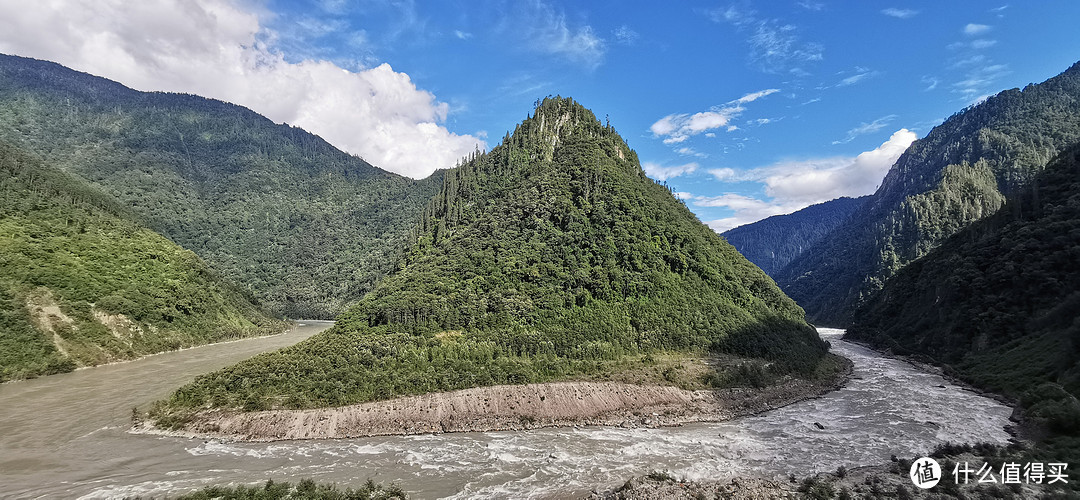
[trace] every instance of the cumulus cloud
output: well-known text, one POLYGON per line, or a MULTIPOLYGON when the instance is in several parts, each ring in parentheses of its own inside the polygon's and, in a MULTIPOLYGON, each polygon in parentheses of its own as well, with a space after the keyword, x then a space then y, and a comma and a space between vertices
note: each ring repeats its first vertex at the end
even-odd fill
POLYGON ((730 168, 709 169, 709 173, 719 180, 727 182, 762 182, 768 200, 730 193, 718 196, 691 196, 686 199, 695 206, 728 208, 735 213, 730 217, 709 221, 710 227, 720 232, 770 216, 793 212, 811 205, 844 196, 856 197, 871 194, 877 189, 885 175, 899 157, 916 138, 916 134, 906 129, 900 129, 879 147, 852 157, 835 157, 788 161, 740 172, 730 168))
POLYGON ((907 19, 913 17, 920 12, 915 10, 910 9, 890 8, 886 8, 881 11, 882 14, 893 17, 901 19, 907 19))
MULTIPOLYGON (((361 156, 381 168, 420 179, 438 168, 452 166, 458 158, 486 144, 474 136, 453 134, 443 126, 450 108, 429 92, 417 88, 406 73, 396 72, 387 64, 352 72, 328 61, 310 59, 290 63, 275 45, 276 34, 262 25, 258 14, 226 0, 161 0, 153 2, 127 2, 120 0, 104 0, 91 3, 48 1, 25 3, 0 3, 0 52, 46 59, 118 81, 136 89, 196 93, 246 106, 280 123, 286 122, 318 134, 339 148, 361 156)), ((337 29, 320 25, 314 29, 337 29)))
POLYGON ((684 113, 668 115, 660 119, 650 126, 650 130, 655 138, 664 137, 663 142, 670 145, 680 143, 692 136, 718 128, 725 127, 728 132, 738 129, 730 122, 743 113, 746 109, 743 105, 779 91, 778 89, 766 89, 745 95, 721 106, 713 106, 710 110, 691 114, 684 113))
POLYGON ((767 194, 775 198, 811 204, 829 200, 842 196, 860 196, 873 193, 892 165, 916 138, 916 134, 906 129, 900 129, 877 148, 861 153, 853 158, 834 158, 822 161, 796 161, 777 164, 767 169, 768 174, 764 179, 767 194))
POLYGON ((643 162, 642 167, 648 176, 654 179, 662 181, 694 172, 699 166, 697 163, 693 162, 682 165, 665 166, 652 162, 643 162))
POLYGON ((963 29, 963 33, 967 35, 976 35, 984 33, 990 30, 992 26, 981 24, 968 23, 963 29))

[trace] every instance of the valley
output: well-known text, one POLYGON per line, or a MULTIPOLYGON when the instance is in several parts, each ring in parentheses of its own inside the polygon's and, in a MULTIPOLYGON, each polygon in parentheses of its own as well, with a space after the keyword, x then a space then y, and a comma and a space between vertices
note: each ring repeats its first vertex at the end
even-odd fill
MULTIPOLYGON (((49 44, 9 51, 16 29, 1 20, 0 77, 0 498, 231 498, 224 488, 277 499, 295 484, 300 498, 337 498, 336 489, 363 488, 362 498, 758 498, 1072 498, 1080 483, 965 485, 946 481, 960 459, 983 460, 1004 474, 1006 463, 1080 464, 1080 62, 1062 48, 1052 72, 990 57, 1021 43, 1005 29, 1020 9, 981 8, 985 20, 953 25, 942 68, 925 69, 918 86, 897 77, 919 64, 888 60, 892 72, 871 68, 850 40, 827 58, 802 30, 744 5, 698 8, 662 35, 624 24, 599 33, 546 2, 529 3, 525 25, 555 26, 548 34, 522 29, 510 73, 494 64, 450 71, 432 58, 451 42, 480 60, 505 54, 514 30, 489 17, 486 35, 465 16, 427 19, 442 30, 355 31, 347 55, 311 45, 342 39, 341 24, 303 17, 315 11, 341 16, 360 7, 331 2, 291 8, 205 0, 180 9, 219 29, 187 31, 179 12, 143 45, 130 41, 140 22, 53 61, 13 54, 56 53, 49 44), (615 54, 660 50, 647 60, 682 65, 665 46, 683 28, 697 36, 727 30, 720 48, 749 43, 748 73, 694 63, 722 92, 696 84, 679 92, 660 66, 627 73, 615 54), (926 455, 940 458, 944 485, 923 488, 929 470, 906 469, 926 455), (108 65, 85 64, 120 38, 122 55, 108 65), (179 33, 206 35, 206 43, 162 41, 179 33), (189 74, 174 69, 185 50, 195 51, 189 74), (1008 89, 1013 73, 1042 80, 1008 89), (405 55, 409 65, 393 68, 381 59, 405 55)), ((872 15, 883 40, 937 14, 921 9, 845 10, 840 17, 872 15)), ((824 19, 825 3, 798 2, 798 19, 824 19)), ((114 10, 98 19, 103 27, 136 14, 114 10)))

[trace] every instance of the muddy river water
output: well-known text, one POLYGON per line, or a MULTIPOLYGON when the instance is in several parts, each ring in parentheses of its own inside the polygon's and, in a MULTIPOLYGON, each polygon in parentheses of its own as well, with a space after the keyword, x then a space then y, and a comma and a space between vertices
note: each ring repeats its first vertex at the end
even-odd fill
POLYGON ((148 357, 140 360, 0 385, 0 498, 121 498, 127 496, 162 497, 212 484, 310 478, 341 485, 358 484, 370 478, 382 482, 396 482, 415 498, 576 498, 592 490, 616 486, 632 476, 662 469, 677 477, 721 479, 737 475, 798 476, 850 466, 888 462, 890 455, 911 456, 943 442, 1005 442, 1010 408, 952 384, 940 377, 839 339, 841 330, 820 329, 833 351, 854 361, 854 377, 843 389, 761 415, 720 423, 702 423, 662 429, 630 429, 595 427, 541 429, 523 432, 493 432, 246 444, 128 433, 132 406, 144 407, 200 374, 220 368, 257 353, 295 343, 332 325, 328 322, 308 322, 283 335, 218 344, 148 357))

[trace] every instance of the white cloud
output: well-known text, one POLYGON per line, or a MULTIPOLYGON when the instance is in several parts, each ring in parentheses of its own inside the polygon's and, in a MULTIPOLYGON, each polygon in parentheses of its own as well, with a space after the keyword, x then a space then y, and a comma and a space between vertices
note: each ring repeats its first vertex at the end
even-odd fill
POLYGON ((984 33, 990 30, 992 26, 981 24, 968 23, 963 29, 963 33, 966 35, 976 35, 984 33))
POLYGON ((736 171, 734 169, 725 167, 726 168, 721 168, 711 169, 707 172, 712 175, 717 179, 723 181, 730 179, 734 179, 737 175, 736 171))
POLYGON ((728 132, 734 131, 738 128, 731 124, 732 120, 742 114, 746 110, 742 105, 780 91, 776 89, 766 89, 744 95, 721 106, 713 106, 710 110, 691 114, 684 113, 668 115, 656 121, 649 127, 655 138, 664 137, 663 142, 670 145, 680 143, 695 135, 715 129, 725 127, 728 132))
POLYGON ((454 36, 458 38, 458 39, 465 40, 469 39, 473 37, 473 33, 465 32, 460 30, 456 30, 453 32, 454 36))
POLYGON ((623 25, 613 31, 613 36, 618 43, 625 45, 633 45, 639 38, 639 34, 627 25, 623 25))
POLYGON ((675 152, 681 155, 688 156, 692 156, 700 158, 705 158, 709 156, 704 153, 699 152, 694 149, 690 147, 682 147, 675 150, 675 152))
POLYGON ((654 179, 662 181, 694 172, 700 166, 693 162, 682 165, 667 166, 663 166, 653 162, 644 162, 641 166, 648 176, 654 179))
POLYGON ((907 19, 913 17, 919 13, 919 11, 909 9, 891 8, 886 8, 881 11, 882 14, 893 17, 901 19, 907 19))
POLYGON ((888 115, 876 119, 869 123, 862 123, 848 131, 845 138, 841 140, 837 140, 832 142, 833 145, 847 143, 853 140, 860 135, 876 132, 887 126, 898 115, 888 115))
POLYGON ((812 204, 843 196, 860 196, 873 193, 891 166, 916 138, 916 134, 906 129, 900 129, 876 149, 864 152, 853 158, 842 157, 820 160, 785 162, 770 167, 764 180, 767 194, 775 198, 812 204))
POLYGON ((707 222, 713 229, 720 232, 773 215, 790 213, 814 204, 845 196, 857 197, 873 193, 896 160, 916 138, 915 133, 901 128, 879 147, 852 157, 834 157, 780 162, 769 166, 739 172, 729 168, 711 169, 707 171, 719 180, 729 182, 759 182, 763 184, 768 200, 730 193, 713 197, 693 196, 687 199, 694 205, 701 207, 722 207, 735 211, 732 216, 707 222))
POLYGON ((665 116, 649 127, 655 137, 666 137, 662 140, 666 144, 674 144, 683 142, 691 136, 710 130, 726 126, 735 117, 742 113, 745 109, 738 106, 717 107, 713 110, 692 114, 674 114, 665 116))
MULTIPOLYGON (((948 45, 949 49, 957 50, 962 49, 970 49, 979 50, 991 47, 997 44, 997 41, 992 39, 976 39, 969 42, 956 42, 948 45)), ((962 64, 962 61, 957 63, 958 64, 962 64)))
POLYGON ((867 78, 868 77, 872 76, 872 72, 867 71, 860 73, 854 75, 843 79, 836 86, 840 87, 853 85, 867 78))
POLYGON ((91 3, 47 2, 0 2, 0 52, 52 60, 77 69, 110 78, 137 89, 194 93, 246 106, 280 123, 286 122, 319 135, 341 149, 359 155, 381 168, 417 178, 427 176, 437 168, 452 166, 458 158, 485 144, 474 136, 453 134, 440 124, 446 120, 449 107, 429 92, 417 88, 406 73, 395 72, 388 64, 353 72, 321 59, 289 63, 274 45, 275 34, 261 25, 259 15, 225 0, 164 0, 152 3, 105 0, 91 3))
POLYGON ((532 2, 524 2, 519 5, 524 10, 518 13, 516 22, 520 25, 512 27, 521 36, 528 40, 534 50, 563 58, 571 62, 582 65, 589 69, 594 69, 602 63, 608 47, 604 40, 597 36, 589 25, 572 27, 568 24, 564 13, 541 1, 536 0, 532 2))
POLYGON ((975 67, 965 74, 965 78, 952 84, 953 92, 961 94, 962 98, 967 99, 971 99, 980 94, 985 94, 995 81, 1006 75, 1010 72, 1007 65, 1003 64, 993 64, 989 65, 975 67))
POLYGON ((739 226, 757 221, 771 216, 794 212, 800 208, 795 205, 787 205, 767 202, 756 198, 733 193, 727 193, 722 195, 710 197, 696 196, 690 199, 693 205, 701 207, 722 207, 734 211, 733 215, 725 218, 706 221, 707 225, 715 231, 720 233, 739 226))
POLYGON ((763 97, 779 92, 779 89, 771 88, 747 94, 731 102, 732 103, 744 104, 755 101, 763 97))
POLYGON ((731 6, 726 9, 715 9, 708 11, 708 16, 716 23, 731 23, 741 32, 748 33, 747 40, 750 46, 749 59, 763 71, 769 73, 789 73, 800 77, 808 74, 803 68, 809 63, 822 60, 824 50, 821 44, 814 42, 805 42, 800 39, 798 27, 781 21, 777 19, 759 18, 756 12, 731 6))
POLYGON ((922 83, 927 84, 927 87, 922 90, 929 91, 933 90, 937 87, 940 82, 936 77, 928 76, 923 76, 921 79, 922 83))

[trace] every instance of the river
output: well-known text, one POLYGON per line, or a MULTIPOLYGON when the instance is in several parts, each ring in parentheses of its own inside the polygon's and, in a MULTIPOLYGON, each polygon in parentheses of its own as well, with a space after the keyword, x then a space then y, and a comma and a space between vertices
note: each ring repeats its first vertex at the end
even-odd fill
POLYGON ((494 432, 265 443, 234 443, 127 433, 132 406, 144 407, 200 374, 223 367, 254 354, 294 343, 331 326, 329 322, 310 322, 282 335, 218 344, 152 356, 140 360, 0 385, 0 498, 112 498, 137 495, 160 497, 213 484, 310 478, 345 486, 367 481, 396 482, 415 498, 534 497, 577 498, 593 489, 617 486, 632 476, 660 469, 687 479, 721 479, 738 475, 799 476, 846 467, 887 462, 891 455, 912 456, 943 442, 1007 442, 1010 408, 952 384, 941 377, 839 339, 842 330, 820 329, 833 351, 854 361, 854 377, 843 389, 761 415, 726 422, 657 429, 625 429, 601 427, 557 428, 518 432, 494 432))

